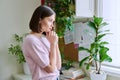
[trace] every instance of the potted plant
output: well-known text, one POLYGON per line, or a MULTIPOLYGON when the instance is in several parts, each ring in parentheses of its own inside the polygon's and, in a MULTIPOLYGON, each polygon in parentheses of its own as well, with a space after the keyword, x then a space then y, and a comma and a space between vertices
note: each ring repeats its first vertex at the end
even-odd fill
POLYGON ((85 62, 86 64, 85 63, 86 69, 89 69, 94 62, 95 70, 92 74, 90 72, 91 80, 104 80, 105 80, 106 76, 104 75, 102 73, 101 67, 101 63, 105 61, 111 62, 112 60, 112 58, 107 54, 109 50, 109 48, 104 45, 109 44, 107 41, 104 41, 102 40, 104 36, 105 37, 107 34, 111 34, 107 32, 109 32, 109 30, 103 30, 102 28, 106 26, 108 24, 105 22, 103 22, 103 18, 94 16, 93 18, 94 19, 88 22, 89 27, 93 28, 95 32, 95 36, 93 42, 91 43, 89 48, 83 47, 79 47, 78 50, 81 51, 87 51, 85 52, 89 53, 89 55, 82 59, 79 63, 79 65, 80 67, 84 65, 85 62), (100 77, 100 73, 103 77, 104 76, 104 77, 103 79, 100 77), (94 77, 97 76, 97 78, 94 77))
POLYGON ((15 55, 18 63, 23 63, 23 67, 25 75, 26 74, 30 74, 30 72, 27 64, 24 56, 22 50, 21 46, 23 41, 23 39, 25 36, 26 35, 22 36, 17 35, 19 34, 14 34, 14 37, 15 43, 11 44, 9 48, 8 47, 9 54, 14 55, 15 55))

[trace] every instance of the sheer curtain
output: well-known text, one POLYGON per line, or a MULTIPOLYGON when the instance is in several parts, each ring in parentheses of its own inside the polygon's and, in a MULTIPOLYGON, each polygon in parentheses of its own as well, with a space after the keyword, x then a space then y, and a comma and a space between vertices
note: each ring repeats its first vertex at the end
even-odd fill
POLYGON ((109 54, 112 58, 114 60, 110 63, 105 62, 104 64, 111 66, 120 68, 120 7, 119 9, 120 5, 120 0, 103 0, 102 9, 102 16, 107 23, 109 23, 109 25, 107 25, 106 29, 109 29, 112 34, 107 36, 107 37, 104 38, 104 40, 107 40, 110 44, 108 45, 109 49, 110 47, 109 54))

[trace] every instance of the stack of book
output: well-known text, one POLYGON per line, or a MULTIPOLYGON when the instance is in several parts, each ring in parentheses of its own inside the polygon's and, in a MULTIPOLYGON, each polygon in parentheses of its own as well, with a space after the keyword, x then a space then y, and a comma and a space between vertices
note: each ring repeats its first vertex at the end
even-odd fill
POLYGON ((62 71, 63 75, 61 75, 64 79, 69 80, 74 80, 82 78, 85 76, 84 72, 81 70, 83 69, 71 68, 68 70, 64 70, 62 71))

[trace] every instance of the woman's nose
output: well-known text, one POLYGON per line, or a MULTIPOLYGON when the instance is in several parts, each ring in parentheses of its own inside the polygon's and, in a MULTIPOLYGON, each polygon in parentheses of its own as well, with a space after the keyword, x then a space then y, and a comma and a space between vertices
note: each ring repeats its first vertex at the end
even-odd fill
POLYGON ((51 27, 54 27, 54 23, 53 24, 52 22, 51 27))
POLYGON ((52 23, 52 28, 54 25, 54 23, 52 23))

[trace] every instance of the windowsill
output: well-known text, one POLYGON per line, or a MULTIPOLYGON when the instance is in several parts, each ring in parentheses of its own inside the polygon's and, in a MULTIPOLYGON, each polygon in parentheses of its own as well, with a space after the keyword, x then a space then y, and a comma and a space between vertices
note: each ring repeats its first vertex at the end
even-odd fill
POLYGON ((101 66, 102 70, 105 71, 108 75, 113 76, 120 77, 120 69, 112 67, 106 66, 101 66))
MULTIPOLYGON (((103 66, 102 64, 101 69, 101 70, 105 71, 109 76, 113 76, 120 77, 120 69, 112 67, 107 66, 103 66)), ((96 67, 92 67, 93 71, 95 68, 96 67)))

